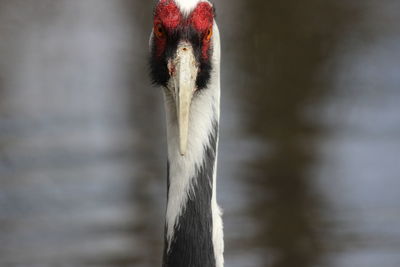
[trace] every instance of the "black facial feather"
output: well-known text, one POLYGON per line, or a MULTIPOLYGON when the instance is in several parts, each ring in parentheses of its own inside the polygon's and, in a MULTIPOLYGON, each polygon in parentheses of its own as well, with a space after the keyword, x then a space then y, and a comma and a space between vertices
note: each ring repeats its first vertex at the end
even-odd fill
POLYGON ((152 48, 151 56, 149 61, 150 71, 150 75, 152 83, 155 85, 166 87, 170 76, 168 72, 167 63, 166 59, 164 56, 160 57, 157 56, 154 48, 152 48))
POLYGON ((150 69, 150 73, 153 84, 166 87, 170 77, 167 65, 168 60, 173 58, 176 53, 177 47, 180 41, 187 41, 193 46, 194 55, 199 66, 199 72, 196 79, 197 91, 206 88, 211 77, 212 65, 210 60, 212 55, 212 45, 208 52, 208 58, 204 59, 202 56, 203 35, 199 33, 191 27, 182 27, 172 32, 166 32, 166 47, 161 55, 157 55, 156 40, 157 36, 154 36, 151 46, 150 69))
POLYGON ((211 74, 212 67, 210 62, 212 45, 210 48, 208 52, 207 50, 208 55, 208 59, 204 59, 202 56, 202 43, 204 36, 196 31, 192 28, 190 27, 187 33, 186 39, 191 43, 194 51, 194 55, 198 64, 199 64, 199 72, 196 79, 196 85, 198 90, 204 89, 207 85, 209 81, 211 74))
POLYGON ((150 71, 152 82, 155 85, 166 87, 170 77, 167 65, 168 64, 168 60, 173 58, 175 54, 179 40, 179 32, 175 31, 176 32, 169 33, 165 31, 167 42, 166 48, 161 55, 158 55, 157 52, 156 36, 153 36, 153 40, 151 46, 150 67, 150 71))

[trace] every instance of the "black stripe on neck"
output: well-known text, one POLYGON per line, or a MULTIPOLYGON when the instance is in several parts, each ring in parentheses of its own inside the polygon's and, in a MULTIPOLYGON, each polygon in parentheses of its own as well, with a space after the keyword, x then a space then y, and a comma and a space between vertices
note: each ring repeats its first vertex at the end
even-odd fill
MULTIPOLYGON (((204 157, 204 161, 202 165, 198 170, 194 178, 193 189, 190 193, 184 210, 179 218, 174 230, 174 235, 170 249, 167 254, 168 245, 165 241, 163 264, 164 267, 216 267, 212 237, 212 214, 211 205, 213 178, 213 174, 215 165, 216 153, 216 146, 218 131, 218 124, 214 122, 212 131, 210 134, 210 144, 205 150, 204 157)), ((168 186, 169 184, 169 174, 168 176, 168 186)))

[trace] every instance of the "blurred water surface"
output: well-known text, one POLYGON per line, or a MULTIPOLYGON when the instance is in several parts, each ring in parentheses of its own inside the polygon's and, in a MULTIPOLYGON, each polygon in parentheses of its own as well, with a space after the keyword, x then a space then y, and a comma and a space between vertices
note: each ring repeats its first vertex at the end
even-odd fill
MULTIPOLYGON (((246 1, 216 0, 216 4, 223 43, 221 134, 218 171, 218 199, 224 210, 226 253, 226 266, 249 267, 305 267, 316 266, 353 267, 400 266, 400 18, 400 2, 393 0, 374 1, 292 0, 283 2, 251 0, 246 1)), ((16 0, 12 1, 0 0, 0 266, 159 266, 161 260, 166 180, 166 145, 161 91, 150 86, 147 76, 148 33, 151 27, 152 1, 104 0, 16 0)))

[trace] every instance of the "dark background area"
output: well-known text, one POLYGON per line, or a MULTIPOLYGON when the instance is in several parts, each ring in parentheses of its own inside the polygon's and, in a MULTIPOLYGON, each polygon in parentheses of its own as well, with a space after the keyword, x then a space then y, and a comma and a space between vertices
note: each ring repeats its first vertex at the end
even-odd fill
MULTIPOLYGON (((218 200, 224 211, 226 266, 245 267, 309 267, 313 266, 346 267, 400 267, 400 2, 396 0, 345 0, 263 1, 215 0, 222 39, 222 82, 221 129, 218 171, 218 200)), ((152 1, 106 0, 0 0, 0 266, 159 266, 161 261, 166 190, 166 143, 162 91, 150 85, 147 72, 148 39, 152 23, 152 1)))

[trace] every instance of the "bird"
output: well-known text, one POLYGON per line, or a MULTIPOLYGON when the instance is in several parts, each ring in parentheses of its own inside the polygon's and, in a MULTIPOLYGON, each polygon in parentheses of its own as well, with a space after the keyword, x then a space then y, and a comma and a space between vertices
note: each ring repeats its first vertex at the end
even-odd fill
POLYGON ((222 213, 216 198, 217 151, 219 136, 220 106, 220 62, 221 54, 219 29, 215 20, 215 5, 208 0, 158 0, 155 4, 153 15, 153 26, 149 40, 150 52, 150 74, 153 84, 161 88, 163 92, 166 117, 167 149, 167 203, 165 217, 164 246, 162 267, 224 267, 224 247, 222 213))

